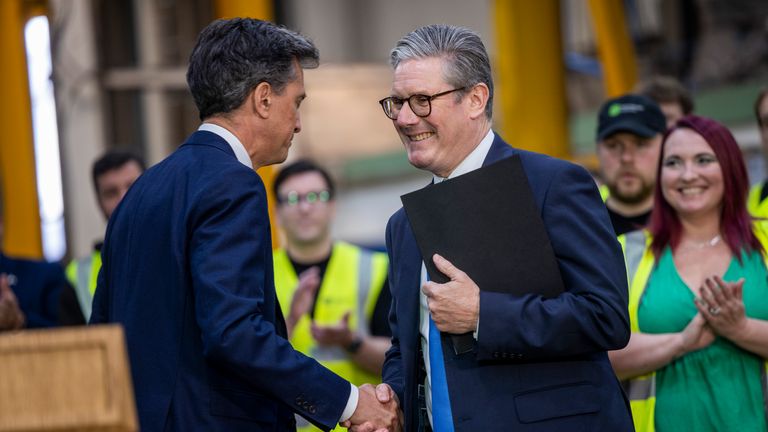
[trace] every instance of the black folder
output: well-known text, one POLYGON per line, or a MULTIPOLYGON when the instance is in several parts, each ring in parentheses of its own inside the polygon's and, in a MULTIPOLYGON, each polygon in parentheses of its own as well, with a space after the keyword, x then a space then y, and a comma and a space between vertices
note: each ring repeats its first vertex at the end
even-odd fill
MULTIPOLYGON (((563 292, 564 288, 555 255, 519 158, 515 155, 479 169, 402 196, 403 205, 431 280, 440 283, 446 283, 449 279, 435 268, 432 256, 439 253, 468 275, 483 291, 510 293, 514 295, 537 294, 547 298, 552 298, 563 292)), ((470 333, 463 335, 451 335, 456 355, 472 350, 474 343, 470 333)))

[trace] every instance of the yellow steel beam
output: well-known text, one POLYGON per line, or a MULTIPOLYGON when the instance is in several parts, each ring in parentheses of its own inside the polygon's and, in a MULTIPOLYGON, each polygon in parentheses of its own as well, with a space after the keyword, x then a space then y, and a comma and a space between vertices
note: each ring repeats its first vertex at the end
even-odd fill
MULTIPOLYGON (((214 0, 214 10, 217 18, 247 17, 270 21, 274 19, 274 12, 272 0, 214 0)), ((271 232, 273 249, 279 247, 279 239, 277 227, 276 210, 276 198, 273 192, 273 181, 276 174, 275 169, 271 166, 261 168, 257 171, 264 183, 267 191, 269 216, 271 223, 271 232)))
POLYGON ((560 24, 559 0, 495 0, 493 10, 496 41, 495 55, 496 87, 496 128, 513 146, 564 158, 569 156, 564 68, 560 24))
POLYGON ((270 21, 274 19, 274 10, 272 0, 214 0, 214 8, 217 18, 247 17, 270 21))
POLYGON ((0 182, 2 182, 3 216, 3 251, 10 255, 37 258, 42 258, 42 240, 38 198, 36 184, 34 147, 29 89, 23 30, 27 13, 24 0, 2 0, 0 4, 0 51, 3 57, 3 65, 0 69, 0 92, 5 100, 0 106, 0 128, 4 135, 0 143, 0 182))
POLYGON ((634 48, 627 27, 623 2, 614 0, 589 0, 589 5, 596 37, 598 53, 602 66, 604 81, 604 87, 608 98, 617 96, 631 91, 637 82, 637 66, 634 48))

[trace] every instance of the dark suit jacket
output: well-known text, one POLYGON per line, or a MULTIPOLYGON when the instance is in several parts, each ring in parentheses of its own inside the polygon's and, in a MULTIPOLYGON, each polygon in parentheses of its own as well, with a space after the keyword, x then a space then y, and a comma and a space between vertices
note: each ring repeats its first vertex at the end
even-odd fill
MULTIPOLYGON (((70 312, 62 309, 62 296, 74 294, 67 281, 63 269, 58 264, 41 261, 13 258, 0 254, 0 272, 10 275, 11 288, 14 292, 20 308, 25 315, 27 328, 40 328, 51 327, 63 324, 71 324, 67 321, 62 322, 62 312, 70 312)), ((80 323, 84 323, 78 306, 76 313, 80 313, 80 323)))
MULTIPOLYGON (((627 282, 623 258, 595 184, 585 170, 573 164, 546 156, 512 148, 496 135, 484 165, 515 154, 519 155, 553 247, 565 287, 565 293, 548 301, 536 295, 519 296, 481 291, 478 339, 473 352, 456 356, 445 333, 442 340, 455 431, 507 430, 512 431, 624 431, 633 429, 628 403, 608 361, 606 351, 625 347, 630 333, 627 306, 627 282)), ((422 260, 404 210, 400 209, 390 219, 387 229, 387 244, 391 262, 389 278, 393 297, 390 321, 393 332, 393 345, 387 354, 383 374, 384 381, 393 387, 402 401, 408 431, 416 431, 418 410, 415 394, 420 379, 419 291, 422 260)))
POLYGON ((91 323, 118 322, 125 328, 141 431, 177 430, 182 431, 293 431, 295 411, 321 427, 331 429, 339 419, 349 397, 350 384, 293 349, 285 337, 285 325, 280 314, 274 290, 270 232, 265 187, 256 172, 238 162, 230 146, 216 134, 199 130, 169 157, 143 174, 134 184, 110 219, 102 253, 103 264, 94 301, 91 323))

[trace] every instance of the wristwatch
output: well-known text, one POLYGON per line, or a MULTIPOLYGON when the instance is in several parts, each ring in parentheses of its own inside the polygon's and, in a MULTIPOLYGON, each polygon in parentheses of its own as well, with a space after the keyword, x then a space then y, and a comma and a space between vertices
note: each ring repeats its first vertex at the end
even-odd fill
POLYGON ((349 345, 346 346, 345 349, 348 353, 352 354, 356 354, 360 349, 363 343, 363 339, 359 336, 356 336, 349 345))

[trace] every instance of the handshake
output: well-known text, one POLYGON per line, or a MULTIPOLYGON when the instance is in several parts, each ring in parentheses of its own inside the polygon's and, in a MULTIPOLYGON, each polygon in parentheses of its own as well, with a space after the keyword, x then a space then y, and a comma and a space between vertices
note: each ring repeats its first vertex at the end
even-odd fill
POLYGON ((400 432, 403 428, 403 416, 397 396, 388 384, 380 384, 375 387, 370 384, 365 384, 359 387, 359 395, 357 407, 352 416, 347 420, 339 424, 353 432, 400 432))

